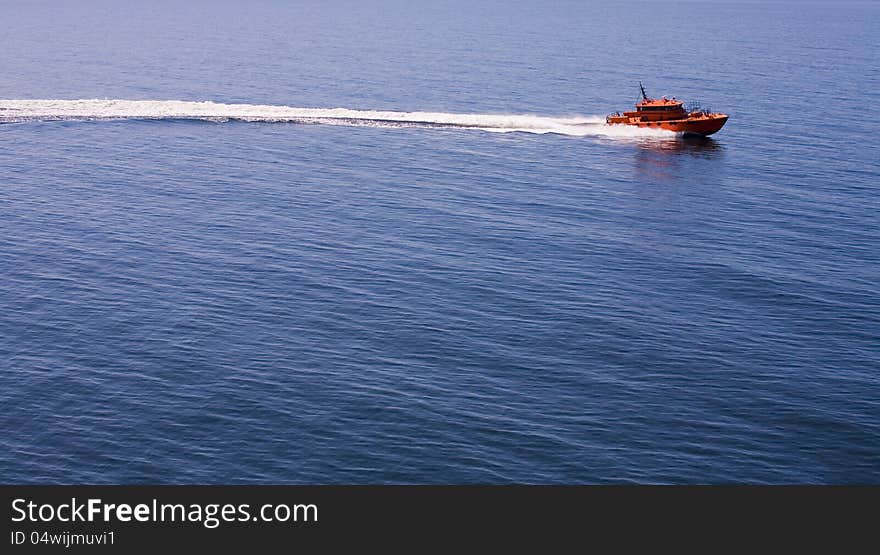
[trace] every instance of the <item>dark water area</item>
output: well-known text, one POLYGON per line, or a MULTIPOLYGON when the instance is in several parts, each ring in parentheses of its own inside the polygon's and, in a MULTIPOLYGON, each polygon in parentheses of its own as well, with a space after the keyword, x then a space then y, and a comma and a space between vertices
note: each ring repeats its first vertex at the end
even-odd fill
POLYGON ((0 125, 0 483, 880 483, 880 246, 878 146, 870 108, 880 102, 878 3, 804 2, 263 2, 9 2, 0 62, 0 120, 25 99, 104 99, 185 101, 453 114, 588 118, 632 107, 640 79, 652 94, 677 96, 732 115, 725 129, 709 139, 587 131, 514 131, 383 125, 333 125, 166 118, 35 118, 0 125))

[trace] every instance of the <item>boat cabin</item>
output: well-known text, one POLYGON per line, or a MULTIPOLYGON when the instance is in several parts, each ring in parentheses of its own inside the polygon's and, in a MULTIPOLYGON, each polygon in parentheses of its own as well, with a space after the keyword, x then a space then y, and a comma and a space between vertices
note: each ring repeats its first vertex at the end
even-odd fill
POLYGON ((659 99, 645 99, 636 104, 637 111, 642 112, 661 112, 678 111, 682 109, 683 102, 673 99, 670 100, 665 98, 659 99))
POLYGON ((628 112, 624 112, 626 116, 632 118, 638 118, 639 121, 659 121, 686 117, 687 114, 683 106, 683 102, 675 99, 668 99, 664 97, 660 99, 644 98, 636 104, 636 111, 628 112))
POLYGON ((614 114, 605 119, 607 123, 624 123, 655 122, 681 119, 689 116, 683 106, 683 102, 674 98, 670 99, 664 97, 657 99, 648 97, 643 87, 640 82, 641 100, 635 105, 636 111, 625 111, 622 115, 618 114, 614 114))

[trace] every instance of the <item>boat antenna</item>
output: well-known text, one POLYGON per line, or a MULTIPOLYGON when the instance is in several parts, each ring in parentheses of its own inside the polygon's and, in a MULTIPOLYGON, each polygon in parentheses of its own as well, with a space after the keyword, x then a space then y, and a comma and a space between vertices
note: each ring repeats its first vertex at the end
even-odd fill
POLYGON ((640 80, 639 84, 642 96, 642 97, 644 100, 648 100, 645 90, 640 80))

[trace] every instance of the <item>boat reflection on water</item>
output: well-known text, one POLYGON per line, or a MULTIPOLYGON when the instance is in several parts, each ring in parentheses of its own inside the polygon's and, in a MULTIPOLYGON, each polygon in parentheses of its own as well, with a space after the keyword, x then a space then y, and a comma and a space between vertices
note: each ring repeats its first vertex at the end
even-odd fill
POLYGON ((709 137, 687 135, 666 139, 656 139, 638 142, 639 149, 659 152, 680 153, 694 155, 704 155, 707 157, 712 157, 716 154, 723 152, 723 146, 717 141, 709 137))
POLYGON ((679 179, 687 174, 695 175, 709 175, 713 173, 710 167, 706 166, 705 162, 711 160, 722 160, 724 153, 724 145, 708 137, 690 136, 680 136, 667 139, 655 139, 640 141, 636 144, 634 161, 636 172, 643 178, 662 182, 679 179))

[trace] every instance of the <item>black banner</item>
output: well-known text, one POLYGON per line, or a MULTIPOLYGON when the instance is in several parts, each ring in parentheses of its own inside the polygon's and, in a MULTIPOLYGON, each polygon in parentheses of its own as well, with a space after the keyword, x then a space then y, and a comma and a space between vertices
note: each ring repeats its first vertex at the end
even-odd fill
POLYGON ((410 548, 413 552, 438 547, 470 551, 474 538, 494 547, 527 548, 542 552, 592 551, 598 542, 613 542, 615 552, 636 546, 679 547, 709 536, 712 546, 726 545, 759 548, 768 535, 788 541, 807 540, 814 548, 824 542, 836 549, 873 529, 872 509, 878 499, 878 488, 822 487, 792 487, 484 486, 3 486, 2 493, 5 553, 39 551, 128 552, 134 550, 274 549, 330 551, 345 548, 410 548))

